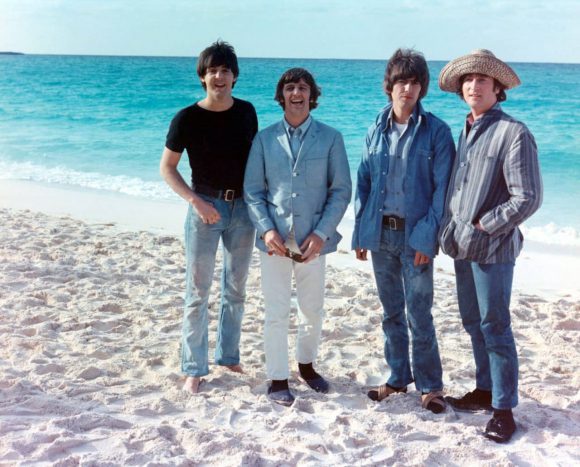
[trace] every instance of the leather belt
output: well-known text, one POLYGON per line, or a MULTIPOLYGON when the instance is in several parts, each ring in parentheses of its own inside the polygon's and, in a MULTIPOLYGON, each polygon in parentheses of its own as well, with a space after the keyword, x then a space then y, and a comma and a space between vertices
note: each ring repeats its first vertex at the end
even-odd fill
POLYGON ((405 219, 397 217, 398 216, 383 216, 383 220, 382 221, 383 225, 387 227, 391 230, 398 231, 404 230, 405 228, 405 219))
POLYGON ((241 197, 242 195, 240 190, 237 191, 232 189, 220 190, 214 189, 210 187, 202 185, 196 185, 192 188, 194 192, 215 198, 222 199, 229 202, 241 197))

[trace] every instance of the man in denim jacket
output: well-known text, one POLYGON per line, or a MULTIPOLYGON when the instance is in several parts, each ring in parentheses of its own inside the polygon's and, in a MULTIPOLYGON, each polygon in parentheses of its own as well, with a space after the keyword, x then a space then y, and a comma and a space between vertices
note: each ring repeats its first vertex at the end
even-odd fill
POLYGON ((378 292, 383 308, 384 356, 392 371, 387 383, 367 393, 371 399, 379 401, 394 393, 405 392, 412 381, 422 394, 422 406, 436 414, 446 409, 442 394, 442 369, 431 311, 433 299, 433 260, 438 250, 437 235, 444 207, 445 195, 455 152, 454 144, 449 127, 441 120, 423 109, 420 101, 427 93, 429 81, 428 67, 422 54, 414 51, 398 49, 387 63, 384 86, 390 102, 379 114, 368 132, 359 169, 355 205, 355 225, 352 242, 357 258, 364 261, 370 249, 378 292), (412 366, 409 354, 409 327, 412 335, 412 366))
POLYGON ((476 370, 476 389, 459 398, 447 397, 448 402, 456 409, 466 411, 493 410, 493 416, 486 426, 485 436, 497 442, 508 442, 516 430, 512 412, 518 401, 518 362, 509 309, 515 260, 523 247, 523 237, 518 226, 540 207, 542 199, 542 187, 536 143, 532 134, 525 125, 503 112, 499 102, 506 100, 505 90, 518 86, 521 82, 515 72, 488 50, 480 49, 452 61, 443 68, 439 77, 439 84, 442 90, 457 93, 471 108, 459 139, 457 156, 450 181, 440 239, 443 252, 454 258, 459 310, 464 328, 471 338, 476 370))
POLYGON ((325 254, 335 252, 341 237, 336 229, 348 206, 351 195, 350 171, 343 139, 340 132, 312 118, 310 111, 316 107, 320 91, 312 75, 304 68, 293 68, 284 72, 278 83, 275 98, 285 111, 282 120, 259 132, 254 139, 245 173, 244 192, 251 219, 257 230, 256 245, 260 251, 261 279, 265 309, 264 342, 267 375, 272 382, 268 389, 268 398, 282 405, 291 406, 295 398, 288 387, 288 332, 293 274, 296 281, 296 293, 300 319, 296 347, 296 354, 300 376, 312 390, 326 394, 329 388, 327 381, 313 369, 313 364, 317 355, 324 313, 325 254))

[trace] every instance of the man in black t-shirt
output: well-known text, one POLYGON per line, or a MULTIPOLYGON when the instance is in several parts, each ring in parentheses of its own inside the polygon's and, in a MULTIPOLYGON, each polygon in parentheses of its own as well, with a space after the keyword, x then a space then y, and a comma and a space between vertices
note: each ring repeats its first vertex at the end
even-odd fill
POLYGON ((233 47, 225 42, 217 41, 200 54, 197 65, 197 73, 206 92, 205 98, 177 113, 171 122, 160 164, 161 174, 170 187, 189 203, 185 227, 186 269, 186 292, 182 336, 181 370, 187 376, 183 389, 193 394, 198 392, 202 376, 209 374, 208 355, 208 302, 218 246, 221 238, 223 248, 223 266, 221 280, 221 295, 215 355, 215 363, 238 373, 242 372, 239 354, 239 344, 245 297, 245 288, 255 235, 243 197, 243 181, 245 168, 252 140, 257 131, 257 116, 252 104, 232 97, 232 91, 239 73, 237 59, 233 47), (191 186, 187 184, 177 169, 178 162, 186 149, 192 173, 191 186))

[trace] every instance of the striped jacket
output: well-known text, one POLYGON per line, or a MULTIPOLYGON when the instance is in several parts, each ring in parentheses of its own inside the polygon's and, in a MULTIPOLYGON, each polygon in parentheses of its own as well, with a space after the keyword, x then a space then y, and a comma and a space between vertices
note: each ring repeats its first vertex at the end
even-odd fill
POLYGON ((523 236, 518 226, 529 217, 540 207, 542 200, 542 186, 536 144, 533 136, 525 125, 504 113, 498 103, 480 118, 475 121, 468 134, 465 127, 460 136, 456 157, 447 193, 445 213, 441 224, 440 241, 442 251, 451 257, 485 264, 513 262, 523 248, 523 236), (477 230, 474 225, 479 221, 485 231, 477 230))

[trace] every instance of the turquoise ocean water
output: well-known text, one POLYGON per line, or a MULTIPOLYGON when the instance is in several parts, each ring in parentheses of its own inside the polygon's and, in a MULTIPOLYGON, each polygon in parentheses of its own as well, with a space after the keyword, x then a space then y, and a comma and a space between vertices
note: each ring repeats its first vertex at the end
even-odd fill
MULTIPOLYGON (((158 175, 158 164, 169 122, 176 111, 202 98, 204 94, 196 75, 195 58, 59 56, 24 55, 20 56, 0 56, 0 179, 19 179, 107 190, 153 199, 176 199, 158 175)), ((512 63, 524 85, 509 92, 503 109, 527 124, 537 139, 545 189, 545 198, 541 210, 526 223, 527 235, 541 242, 579 245, 580 215, 580 64, 512 63)), ((261 129, 281 118, 281 109, 273 99, 275 85, 281 73, 291 66, 303 66, 312 71, 322 89, 319 108, 313 111, 313 116, 339 129, 344 134, 353 178, 356 171, 366 130, 386 100, 381 87, 385 62, 364 60, 241 59, 239 78, 233 95, 251 101, 256 106, 261 129)), ((431 84, 424 106, 450 124, 456 140, 468 108, 458 97, 439 90, 436 81, 444 62, 430 62, 431 84)), ((186 175, 189 170, 184 156, 180 167, 186 175)))

